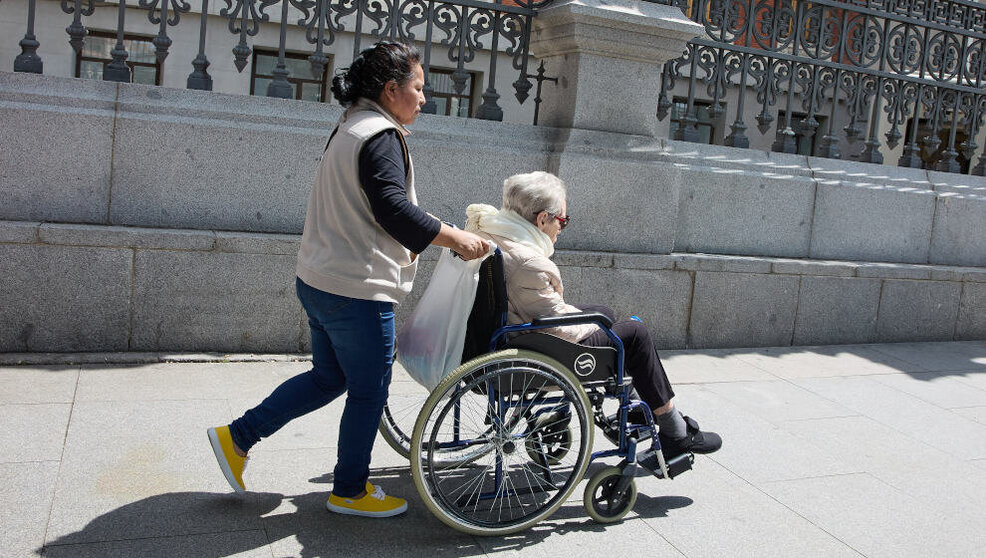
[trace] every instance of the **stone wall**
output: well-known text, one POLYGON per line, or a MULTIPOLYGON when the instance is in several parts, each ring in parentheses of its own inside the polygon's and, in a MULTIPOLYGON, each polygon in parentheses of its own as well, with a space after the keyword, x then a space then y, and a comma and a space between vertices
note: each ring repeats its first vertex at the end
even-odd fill
MULTIPOLYGON (((0 221, 0 301, 0 351, 143 351, 305 352, 310 350, 306 319, 294 295, 294 260, 300 238, 296 235, 0 221)), ((566 281, 566 295, 571 302, 588 301, 610 305, 624 318, 637 315, 650 325, 660 348, 800 345, 986 338, 986 269, 904 264, 875 264, 696 254, 649 255, 583 251, 560 251, 555 258, 566 281)), ((422 255, 421 277, 410 300, 398 310, 401 321, 423 290, 438 253, 433 247, 422 255)))
MULTIPOLYGON (((964 266, 986 266, 982 227, 986 217, 986 178, 685 143, 619 133, 516 125, 422 115, 409 138, 423 207, 445 220, 462 223, 469 202, 499 203, 501 182, 508 174, 546 168, 567 180, 573 225, 558 240, 569 299, 608 303, 651 324, 662 347, 713 347, 986 338, 983 270, 964 266)), ((293 292, 294 255, 316 162, 341 109, 320 104, 0 72, 0 278, 0 351, 203 350, 268 352, 305 350, 307 332, 293 292)), ((414 297, 423 290, 428 274, 423 270, 414 297)))

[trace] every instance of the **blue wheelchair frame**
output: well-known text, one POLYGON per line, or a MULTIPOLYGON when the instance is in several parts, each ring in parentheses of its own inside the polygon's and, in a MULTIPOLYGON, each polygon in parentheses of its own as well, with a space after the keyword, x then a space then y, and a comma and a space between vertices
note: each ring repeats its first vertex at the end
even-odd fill
MULTIPOLYGON (((595 420, 597 416, 604 417, 595 413, 605 398, 610 397, 619 400, 619 409, 615 424, 608 422, 608 427, 618 429, 617 448, 593 452, 589 458, 589 463, 597 459, 615 456, 621 458, 621 478, 616 487, 616 493, 621 496, 633 481, 638 463, 637 448, 638 440, 650 435, 650 446, 642 455, 646 456, 643 466, 658 477, 671 478, 683 471, 691 468, 692 456, 687 453, 666 462, 663 456, 652 409, 644 402, 631 400, 632 383, 626 378, 624 370, 625 352, 622 341, 609 326, 611 322, 604 316, 595 313, 577 314, 544 318, 521 324, 506 325, 506 311, 497 316, 497 323, 488 345, 488 352, 493 353, 504 347, 508 335, 536 331, 565 325, 595 323, 606 333, 616 350, 615 384, 619 391, 613 395, 604 388, 602 396, 594 391, 591 398, 592 408, 585 411, 595 420), (629 413, 636 408, 642 408, 646 423, 628 427, 629 413)), ((497 410, 490 418, 493 431, 512 427, 506 423, 510 409, 544 405, 532 418, 525 410, 517 415, 517 421, 529 419, 560 409, 570 412, 568 408, 573 402, 566 395, 541 397, 526 402, 523 397, 514 402, 512 394, 498 394, 491 384, 486 388, 490 408, 497 410)), ((439 449, 454 449, 487 443, 482 440, 461 440, 458 426, 460 417, 459 403, 452 409, 454 427, 452 441, 437 443, 439 449)), ((515 491, 511 489, 504 490, 502 456, 495 457, 494 484, 492 492, 475 495, 476 501, 489 500, 515 491)), ((555 487, 549 469, 544 466, 544 484, 539 484, 540 491, 555 487)), ((527 434, 523 433, 511 436, 522 441, 527 434)), ((542 448, 541 461, 546 459, 542 448)), ((590 382, 594 388, 600 382, 590 382)))

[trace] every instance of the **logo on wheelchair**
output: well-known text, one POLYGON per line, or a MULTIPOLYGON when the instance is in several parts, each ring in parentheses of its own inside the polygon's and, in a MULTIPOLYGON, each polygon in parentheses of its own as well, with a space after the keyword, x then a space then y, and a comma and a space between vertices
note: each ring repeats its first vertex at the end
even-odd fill
POLYGON ((582 353, 575 359, 574 366, 574 370, 577 375, 582 377, 589 376, 596 369, 596 360, 592 354, 588 353, 582 353))

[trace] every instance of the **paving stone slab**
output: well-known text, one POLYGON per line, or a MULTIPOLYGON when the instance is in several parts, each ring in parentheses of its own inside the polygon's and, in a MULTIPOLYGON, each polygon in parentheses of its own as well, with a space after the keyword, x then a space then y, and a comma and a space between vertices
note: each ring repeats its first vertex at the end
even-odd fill
POLYGON ((18 366, 18 367, 0 367, 0 404, 70 403, 73 401, 78 378, 79 366, 18 366))
POLYGON ((308 362, 284 363, 245 362, 241 363, 189 363, 178 366, 167 363, 156 363, 140 366, 129 366, 83 365, 77 395, 77 401, 128 401, 179 400, 183 399, 226 400, 235 399, 260 401, 288 377, 312 368, 308 362))
POLYGON ((61 459, 65 435, 72 409, 72 404, 0 404, 0 423, 3 427, 0 431, 0 463, 9 463, 33 461, 57 461, 61 459))
POLYGON ((76 402, 67 438, 59 482, 48 531, 48 543, 71 544, 127 539, 164 537, 258 529, 260 516, 278 505, 281 496, 256 492, 233 496, 218 468, 205 433, 207 427, 223 423, 229 412, 227 405, 214 401, 192 401, 76 402))
POLYGON ((755 485, 773 480, 810 477, 838 472, 842 473, 857 471, 840 461, 825 448, 791 434, 703 386, 683 386, 676 389, 675 405, 685 414, 695 418, 703 429, 718 432, 723 439, 723 447, 709 457, 738 476, 755 485), (764 448, 770 448, 769 453, 765 453, 764 448))
POLYGON ((879 354, 888 356, 898 361, 905 361, 911 366, 904 371, 979 371, 986 372, 986 343, 979 341, 955 343, 901 343, 872 345, 872 350, 879 354))
POLYGON ((867 557, 942 556, 969 556, 978 554, 986 540, 981 533, 970 533, 961 518, 949 515, 945 517, 930 517, 922 507, 921 501, 893 488, 868 473, 774 482, 765 486, 764 490, 778 501, 867 557))
POLYGON ((376 520, 371 527, 364 518, 329 513, 325 507, 326 489, 291 496, 290 503, 265 516, 262 521, 265 530, 272 541, 274 556, 318 556, 337 553, 345 549, 359 549, 360 556, 375 557, 414 556, 447 556, 458 557, 483 556, 483 551, 472 537, 450 529, 436 519, 416 497, 410 478, 380 481, 371 469, 371 480, 380 482, 387 492, 408 497, 409 508, 406 513, 396 517, 376 520))
POLYGON ((4 525, 0 532, 0 554, 7 557, 22 556, 30 556, 43 545, 45 532, 54 491, 59 465, 57 461, 24 463, 0 463, 0 501, 4 502, 0 509, 0 524, 4 525))
POLYGON ((855 557, 860 556, 836 538, 763 493, 743 479, 724 469, 711 460, 700 457, 693 470, 670 481, 649 479, 641 485, 635 510, 644 521, 660 534, 680 552, 689 557, 754 557, 784 555, 790 556, 855 557))
POLYGON ((945 459, 919 467, 905 467, 898 463, 872 469, 870 474, 891 486, 919 501, 924 517, 945 518, 955 527, 971 533, 979 531, 979 526, 986 523, 986 509, 982 504, 986 499, 986 479, 974 462, 954 459, 945 459))
POLYGON ((140 556, 146 558, 161 558, 177 556, 248 558, 270 558, 272 552, 265 532, 261 530, 238 530, 232 532, 170 537, 75 544, 53 544, 45 547, 44 556, 59 558, 119 558, 140 556))
POLYGON ((858 415, 853 411, 832 402, 784 380, 766 381, 716 383, 703 386, 709 391, 728 400, 739 407, 761 419, 777 424, 786 421, 851 416, 858 415))
POLYGON ((870 472, 878 470, 889 470, 893 468, 912 469, 926 475, 930 478, 934 477, 934 469, 947 460, 958 461, 946 453, 929 445, 923 440, 907 432, 903 432, 869 417, 857 415, 848 417, 839 417, 785 422, 778 425, 784 430, 817 446, 823 448, 838 460, 848 470, 859 472, 870 472))
POLYGON ((952 409, 952 412, 982 424, 986 425, 986 406, 980 407, 972 407, 952 409))
POLYGON ((857 378, 820 378, 795 380, 796 384, 869 417, 900 432, 922 439, 925 443, 961 459, 986 458, 986 427, 952 413, 943 413, 941 408, 925 402, 915 397, 884 385, 871 378, 861 377, 857 378))
MULTIPOLYGON (((566 504, 549 519, 525 532, 503 537, 475 537, 487 556, 529 556, 536 554, 551 556, 642 556, 674 558, 685 558, 681 553, 633 511, 620 523, 604 525, 593 522, 579 506, 566 504)), ((653 513, 654 506, 649 506, 646 513, 653 513)), ((649 501, 658 499, 643 495, 649 501)), ((582 490, 575 490, 581 499, 582 490)))
POLYGON ((773 380, 775 376, 745 361, 742 357, 748 350, 738 349, 709 349, 698 351, 660 351, 659 354, 667 374, 673 385, 695 383, 724 382, 762 380, 773 380))
POLYGON ((928 373, 918 373, 878 376, 873 376, 873 380, 901 391, 933 405, 947 409, 953 409, 964 407, 986 406, 986 390, 970 386, 948 373, 942 372, 930 372, 928 373))
POLYGON ((875 351, 868 346, 847 345, 843 346, 788 347, 770 348, 738 354, 738 358, 775 376, 786 379, 809 377, 848 376, 876 374, 890 374, 909 370, 915 367, 905 362, 875 351))

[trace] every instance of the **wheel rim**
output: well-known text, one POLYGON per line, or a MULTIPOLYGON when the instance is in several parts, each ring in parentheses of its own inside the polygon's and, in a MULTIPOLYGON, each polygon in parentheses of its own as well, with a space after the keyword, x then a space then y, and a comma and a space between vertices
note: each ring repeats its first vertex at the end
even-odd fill
POLYGON ((468 376, 469 382, 442 395, 423 428, 422 465, 430 497, 457 524, 501 531, 535 523, 553 512, 573 490, 584 472, 591 449, 591 426, 581 389, 564 375, 545 363, 520 359, 506 359, 488 363, 468 376), (550 421, 538 425, 530 419, 540 411, 566 411, 570 408, 571 424, 568 447, 556 439, 557 462, 533 459, 527 450, 529 440, 543 433, 536 430, 551 427, 550 421), (450 454, 440 452, 441 440, 450 438, 450 426, 458 424, 461 441, 487 450, 478 460, 446 459, 450 454), (496 417, 491 435, 484 419, 491 414, 496 417), (488 395, 490 389, 496 394, 513 393, 510 397, 502 398, 488 395))

